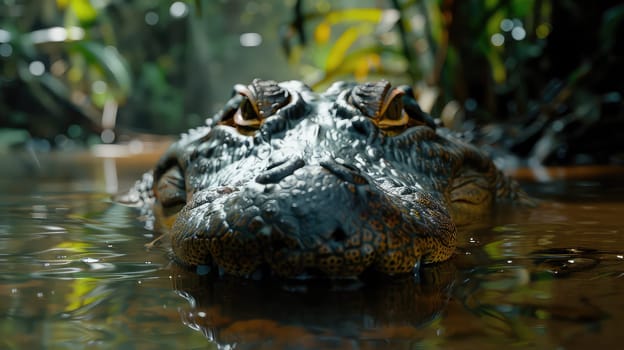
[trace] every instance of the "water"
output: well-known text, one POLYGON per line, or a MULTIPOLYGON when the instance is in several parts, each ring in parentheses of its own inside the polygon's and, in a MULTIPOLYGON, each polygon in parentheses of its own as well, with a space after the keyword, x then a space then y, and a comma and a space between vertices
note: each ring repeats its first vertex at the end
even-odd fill
POLYGON ((0 349, 114 348, 119 349, 199 348, 273 349, 282 348, 378 349, 449 348, 456 349, 495 349, 511 345, 520 348, 573 349, 619 347, 624 337, 624 242, 621 231, 624 220, 624 187, 615 176, 595 180, 579 179, 527 185, 530 192, 543 201, 537 209, 504 211, 489 221, 462 230, 458 252, 451 262, 423 270, 421 278, 374 282, 364 286, 351 283, 304 285, 294 283, 252 282, 233 279, 213 280, 184 271, 171 264, 164 249, 148 250, 143 246, 154 238, 137 218, 138 211, 111 203, 109 193, 126 188, 155 161, 155 155, 113 159, 97 158, 90 154, 33 156, 26 154, 2 157, 0 175, 0 315, 0 349))

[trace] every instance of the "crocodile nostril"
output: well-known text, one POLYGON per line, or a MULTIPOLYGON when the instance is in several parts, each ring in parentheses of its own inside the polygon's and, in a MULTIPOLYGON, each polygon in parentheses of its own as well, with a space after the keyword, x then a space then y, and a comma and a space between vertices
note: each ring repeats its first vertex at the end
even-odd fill
POLYGON ((364 135, 368 135, 370 132, 370 128, 371 124, 366 121, 368 120, 362 120, 362 118, 358 118, 353 120, 351 125, 353 130, 359 133, 364 135))
POLYGON ((295 158, 288 160, 270 165, 264 172, 256 177, 255 182, 262 184, 277 183, 285 177, 294 173, 294 171, 304 166, 305 162, 300 158, 295 158))
POLYGON ((340 179, 346 182, 356 185, 368 185, 369 183, 368 179, 362 175, 357 169, 349 165, 344 164, 340 164, 333 161, 321 161, 320 165, 340 179))
POLYGON ((266 167, 266 171, 276 168, 288 162, 288 160, 287 158, 279 160, 275 161, 274 161, 266 167))

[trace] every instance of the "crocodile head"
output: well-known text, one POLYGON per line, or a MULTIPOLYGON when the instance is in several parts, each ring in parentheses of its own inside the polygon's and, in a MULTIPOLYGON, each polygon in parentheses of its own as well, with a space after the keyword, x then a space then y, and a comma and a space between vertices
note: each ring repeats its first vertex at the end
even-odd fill
POLYGON ((206 125, 190 131, 169 149, 154 170, 150 181, 153 209, 157 218, 175 218, 169 228, 175 260, 185 265, 217 267, 229 275, 250 276, 260 270, 269 270, 280 276, 290 277, 310 275, 357 276, 370 269, 389 275, 408 273, 421 263, 445 261, 454 253, 456 238, 456 226, 490 211, 497 201, 525 198, 515 183, 504 176, 484 154, 474 147, 437 130, 430 117, 421 112, 408 88, 394 88, 386 81, 362 84, 337 82, 323 93, 315 93, 298 81, 281 82, 254 80, 249 86, 236 85, 234 95, 206 125))

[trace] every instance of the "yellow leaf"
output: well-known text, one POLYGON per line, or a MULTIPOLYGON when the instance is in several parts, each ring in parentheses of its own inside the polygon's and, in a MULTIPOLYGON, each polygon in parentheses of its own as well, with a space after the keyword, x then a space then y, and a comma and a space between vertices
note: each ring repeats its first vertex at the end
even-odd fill
POLYGON ((342 63, 347 52, 352 45, 358 38, 360 34, 362 34, 361 30, 355 27, 351 27, 344 32, 336 41, 331 50, 327 58, 325 70, 330 71, 335 69, 342 63))
POLYGON ((349 22, 347 21, 358 22, 378 22, 381 20, 383 13, 383 9, 371 8, 356 8, 354 9, 336 10, 327 15, 326 20, 328 22, 331 24, 349 22))
POLYGON ((490 258, 497 259, 501 259, 503 256, 502 241, 495 241, 490 243, 489 243, 484 246, 484 250, 490 258))
POLYGON ((74 279, 71 283, 72 291, 66 294, 65 300, 67 304, 64 311, 69 312, 76 311, 83 307, 95 304, 98 301, 102 299, 105 296, 92 293, 98 286, 98 281, 94 278, 84 277, 86 278, 80 278, 74 279))
POLYGON ((73 12, 76 16, 81 22, 90 22, 94 20, 97 16, 97 12, 91 4, 89 0, 71 0, 70 6, 73 12))
POLYGON ((331 27, 328 23, 324 21, 319 24, 316 28, 315 32, 314 33, 314 37, 316 42, 321 45, 326 43, 328 42, 331 35, 331 27))
POLYGON ((76 253, 82 253, 87 252, 87 247, 88 249, 91 245, 87 243, 81 242, 77 242, 65 241, 67 242, 62 242, 56 245, 55 248, 70 251, 76 253))

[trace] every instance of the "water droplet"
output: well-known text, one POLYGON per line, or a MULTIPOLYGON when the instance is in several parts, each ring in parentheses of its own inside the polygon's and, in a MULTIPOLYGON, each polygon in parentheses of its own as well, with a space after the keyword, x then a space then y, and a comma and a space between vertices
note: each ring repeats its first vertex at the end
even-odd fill
POLYGON ((4 57, 8 57, 12 55, 13 49, 11 45, 7 43, 3 43, 1 44, 0 45, 0 56, 4 57))
POLYGON ((500 29, 506 32, 508 32, 512 30, 514 26, 514 22, 510 19, 506 18, 502 20, 500 24, 500 29))
POLYGON ((503 45, 505 41, 505 37, 500 33, 496 33, 492 35, 490 40, 493 46, 501 46, 503 45))
POLYGON ((180 18, 186 16, 188 13, 188 5, 181 1, 176 1, 170 6, 169 11, 171 16, 175 18, 180 18))
POLYGON ((145 16, 144 21, 145 19, 146 24, 153 26, 157 24, 159 20, 159 17, 157 13, 152 11, 150 11, 146 13, 145 16))
POLYGON ((40 61, 34 61, 29 64, 29 72, 34 76, 40 76, 44 74, 45 72, 45 65, 40 61))
POLYGON ((511 32, 512 38, 519 41, 524 39, 526 36, 526 30, 522 27, 514 27, 512 31, 511 32))

